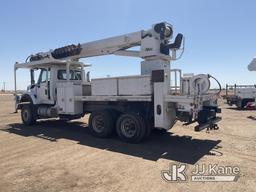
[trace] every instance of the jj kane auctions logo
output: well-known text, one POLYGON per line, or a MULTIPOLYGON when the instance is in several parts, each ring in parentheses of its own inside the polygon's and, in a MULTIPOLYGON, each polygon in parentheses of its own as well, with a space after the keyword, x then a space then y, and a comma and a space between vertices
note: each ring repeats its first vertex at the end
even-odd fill
MULTIPOLYGON (((210 165, 202 164, 203 165, 196 164, 190 174, 191 176, 190 178, 192 182, 229 182, 233 181, 233 182, 238 180, 240 172, 240 170, 238 166, 221 166, 217 164, 208 164, 210 165)), ((161 171, 161 176, 165 181, 170 182, 186 182, 190 179, 189 178, 187 174, 187 165, 185 164, 170 164, 168 170, 165 170, 161 171)))

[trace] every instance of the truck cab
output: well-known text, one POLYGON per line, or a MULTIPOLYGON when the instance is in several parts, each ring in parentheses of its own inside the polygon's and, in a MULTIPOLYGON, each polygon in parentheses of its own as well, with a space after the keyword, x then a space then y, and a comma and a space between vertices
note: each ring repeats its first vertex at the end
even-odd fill
POLYGON ((84 70, 78 67, 71 67, 68 72, 67 70, 65 65, 61 66, 55 65, 51 65, 53 66, 48 66, 37 68, 33 68, 30 70, 31 78, 31 85, 28 86, 27 91, 34 95, 37 103, 46 104, 50 104, 52 105, 56 103, 57 94, 56 91, 56 86, 58 83, 62 83, 67 81, 72 82, 80 83, 83 81, 84 77, 84 70), (39 73, 38 79, 35 79, 35 72, 39 73), (69 79, 68 77, 68 73, 69 73, 69 79))
POLYGON ((33 107, 35 114, 35 119, 54 117, 64 117, 70 119, 77 117, 83 114, 81 106, 79 111, 74 106, 72 111, 72 105, 66 105, 72 102, 67 102, 68 98, 70 101, 74 95, 82 95, 82 84, 87 82, 89 77, 85 80, 84 64, 80 63, 73 62, 71 63, 49 63, 45 65, 35 66, 25 66, 30 69, 30 84, 27 88, 27 91, 21 95, 19 100, 16 105, 17 109, 22 109, 25 104, 29 103, 33 107), (73 90, 65 91, 67 87, 69 87, 73 90))

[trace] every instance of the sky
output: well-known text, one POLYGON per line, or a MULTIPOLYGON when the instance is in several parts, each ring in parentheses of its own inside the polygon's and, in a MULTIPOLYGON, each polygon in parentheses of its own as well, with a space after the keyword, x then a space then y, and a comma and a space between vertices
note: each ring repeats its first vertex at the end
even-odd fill
MULTIPOLYGON (((256 1, 252 0, 173 0, 161 0, 157 1, 143 0, 109 0, 105 1, 99 0, 23 0, 1 0, 0 5, 0 90, 3 86, 1 82, 6 82, 6 89, 13 89, 13 66, 16 61, 23 62, 31 54, 71 44, 83 43, 100 39, 142 30, 149 29, 153 24, 164 21, 171 23, 175 34, 183 33, 185 37, 185 51, 181 59, 172 62, 170 67, 182 69, 183 73, 192 73, 196 74, 207 73, 216 77, 223 84, 256 84, 256 72, 249 72, 246 67, 256 54, 256 1)), ((140 74, 140 59, 112 55, 82 59, 83 62, 91 64, 90 70, 92 78, 98 77, 132 75, 140 74)), ((22 70, 18 70, 18 89, 25 89, 29 82, 29 72, 22 70)))

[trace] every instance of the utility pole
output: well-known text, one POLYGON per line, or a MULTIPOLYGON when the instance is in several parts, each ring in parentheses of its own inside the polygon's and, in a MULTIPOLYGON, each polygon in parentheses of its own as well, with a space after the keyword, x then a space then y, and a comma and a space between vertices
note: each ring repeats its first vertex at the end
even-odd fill
POLYGON ((3 82, 3 92, 5 92, 6 82, 3 82))

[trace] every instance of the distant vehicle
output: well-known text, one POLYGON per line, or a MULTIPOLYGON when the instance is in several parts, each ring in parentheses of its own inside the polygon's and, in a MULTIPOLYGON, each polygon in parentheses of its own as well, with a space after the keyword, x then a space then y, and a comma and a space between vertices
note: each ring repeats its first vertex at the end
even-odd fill
POLYGON ((228 105, 232 106, 233 105, 237 106, 237 108, 242 109, 243 109, 249 104, 247 103, 255 102, 256 94, 256 85, 238 85, 234 84, 236 85, 226 85, 226 94, 224 97, 226 100, 228 105))

